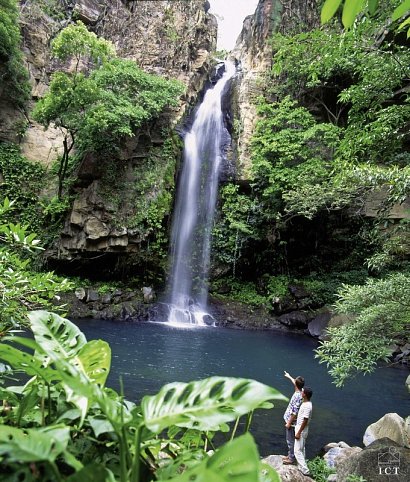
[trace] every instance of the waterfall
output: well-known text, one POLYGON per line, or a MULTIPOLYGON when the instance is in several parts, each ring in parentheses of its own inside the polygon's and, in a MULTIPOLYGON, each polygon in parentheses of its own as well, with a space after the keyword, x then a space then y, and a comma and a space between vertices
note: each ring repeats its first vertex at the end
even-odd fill
POLYGON ((171 268, 169 282, 169 308, 168 323, 188 323, 201 325, 211 318, 207 311, 208 284, 207 284, 210 260, 211 233, 218 190, 218 179, 222 156, 222 148, 224 127, 221 103, 225 88, 235 73, 235 66, 231 63, 226 61, 224 74, 213 87, 206 92, 204 98, 195 115, 191 129, 184 136, 184 153, 182 170, 178 185, 171 240, 171 268))

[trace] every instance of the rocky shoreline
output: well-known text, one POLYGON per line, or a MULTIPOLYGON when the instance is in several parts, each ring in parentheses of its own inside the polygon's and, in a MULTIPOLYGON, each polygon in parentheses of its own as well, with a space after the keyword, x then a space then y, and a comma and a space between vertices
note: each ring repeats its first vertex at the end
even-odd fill
MULTIPOLYGON (((233 300, 214 296, 210 298, 209 309, 211 315, 210 324, 233 329, 260 330, 271 330, 310 336, 323 341, 326 337, 326 329, 330 327, 337 327, 349 322, 349 318, 344 315, 337 315, 328 307, 315 305, 311 300, 308 293, 301 287, 295 286, 289 286, 289 296, 282 300, 278 300, 273 306, 271 311, 262 306, 255 307, 233 300)), ((139 290, 123 289, 117 289, 102 292, 93 287, 78 289, 71 293, 62 294, 63 301, 67 306, 68 317, 72 319, 90 319, 113 320, 121 322, 137 322, 166 319, 167 311, 167 306, 157 299, 155 292, 151 287, 143 287, 139 290)), ((391 364, 410 368, 410 344, 406 339, 396 341, 391 347, 391 364)))

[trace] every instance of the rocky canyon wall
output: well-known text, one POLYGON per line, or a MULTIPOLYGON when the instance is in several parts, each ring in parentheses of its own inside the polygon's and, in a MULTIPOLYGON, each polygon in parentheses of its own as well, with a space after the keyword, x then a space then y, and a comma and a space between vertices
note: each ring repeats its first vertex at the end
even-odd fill
MULTIPOLYGON (((195 103, 212 69, 212 55, 216 48, 217 21, 208 11, 209 3, 203 0, 166 0, 154 1, 134 0, 57 0, 50 2, 27 0, 21 4, 20 17, 24 54, 32 88, 32 100, 26 112, 16 110, 7 98, 7 92, 0 92, 0 141, 18 142, 27 158, 50 165, 62 150, 62 138, 60 132, 52 128, 45 130, 30 118, 30 111, 35 101, 47 91, 51 75, 60 67, 50 54, 50 43, 64 27, 77 20, 84 22, 89 30, 113 42, 119 57, 133 60, 146 71, 182 81, 187 88, 178 108, 166 112, 159 119, 146 125, 125 143, 116 159, 98 157, 90 153, 83 159, 76 175, 77 179, 71 189, 72 209, 68 215, 61 235, 48 254, 49 263, 56 269, 72 267, 74 272, 99 269, 115 270, 121 257, 128 266, 127 255, 132 254, 137 265, 151 256, 147 247, 150 243, 162 243, 165 250, 166 240, 156 237, 154 231, 161 231, 160 236, 164 238, 171 207, 175 175, 181 148, 174 127, 195 103), (150 224, 149 216, 154 216, 156 225, 150 224)), ((160 260, 152 260, 155 265, 160 260)))
POLYGON ((319 24, 319 9, 317 0, 308 0, 304 2, 296 0, 260 0, 254 14, 244 19, 243 28, 230 57, 238 63, 239 74, 234 92, 233 105, 235 120, 234 138, 236 143, 237 169, 237 178, 241 180, 249 179, 250 159, 250 142, 257 118, 256 109, 256 100, 262 93, 266 75, 271 70, 274 53, 269 40, 274 32, 286 33, 306 31, 310 30, 319 24))

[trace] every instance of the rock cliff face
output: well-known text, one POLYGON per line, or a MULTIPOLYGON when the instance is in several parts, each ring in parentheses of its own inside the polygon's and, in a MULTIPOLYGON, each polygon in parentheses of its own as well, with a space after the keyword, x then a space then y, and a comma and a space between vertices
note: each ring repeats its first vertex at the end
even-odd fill
POLYGON ((319 24, 317 0, 302 2, 291 0, 260 0, 254 15, 249 16, 245 19, 242 31, 230 56, 237 62, 240 70, 233 100, 233 106, 235 113, 235 124, 234 137, 236 141, 237 163, 237 178, 244 180, 249 179, 250 157, 249 146, 257 117, 256 112, 256 99, 262 92, 262 84, 264 76, 271 69, 273 52, 269 40, 274 32, 288 33, 293 32, 298 32, 311 29, 319 24))
MULTIPOLYGON (((167 112, 157 121, 147 125, 125 144, 117 159, 101 159, 89 154, 81 163, 73 190, 74 202, 55 250, 49 253, 52 266, 56 269, 69 260, 79 271, 84 267, 82 260, 99 257, 105 262, 104 254, 112 254, 108 265, 116 265, 120 254, 138 253, 156 238, 152 238, 154 229, 161 230, 159 226, 154 227, 147 222, 148 211, 160 203, 162 219, 157 216, 156 221, 162 224, 162 231, 166 231, 166 224, 171 206, 175 172, 180 154, 180 144, 172 131, 187 110, 193 106, 208 77, 212 64, 212 53, 216 47, 217 21, 207 11, 209 7, 204 0, 149 1, 109 0, 56 0, 46 9, 44 4, 35 0, 27 0, 21 7, 20 17, 24 52, 32 86, 33 103, 47 90, 51 74, 59 67, 50 56, 50 43, 59 31, 75 20, 82 20, 90 30, 114 43, 118 56, 134 60, 146 71, 182 81, 187 88, 178 109, 167 112), (146 174, 155 170, 152 180, 146 174)), ((49 164, 57 158, 62 146, 61 135, 57 129, 44 130, 27 116, 15 110, 7 100, 6 93, 0 94, 0 140, 20 142, 23 153, 30 159, 49 164), (23 135, 18 135, 18 125, 27 128, 23 135)), ((142 262, 139 256, 135 263, 142 262)))

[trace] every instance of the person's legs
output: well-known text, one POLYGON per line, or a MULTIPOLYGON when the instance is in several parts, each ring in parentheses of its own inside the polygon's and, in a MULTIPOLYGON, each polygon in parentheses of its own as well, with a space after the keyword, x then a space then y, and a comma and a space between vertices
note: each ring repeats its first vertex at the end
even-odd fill
POLYGON ((294 427, 290 427, 289 429, 285 427, 286 433, 286 440, 288 448, 288 459, 292 462, 296 461, 295 460, 294 448, 295 440, 294 434, 295 435, 294 427))
POLYGON ((298 468, 304 475, 308 475, 309 473, 309 469, 306 463, 305 456, 305 447, 307 435, 308 434, 304 435, 302 431, 302 434, 300 438, 301 439, 295 439, 294 453, 298 464, 298 468))

